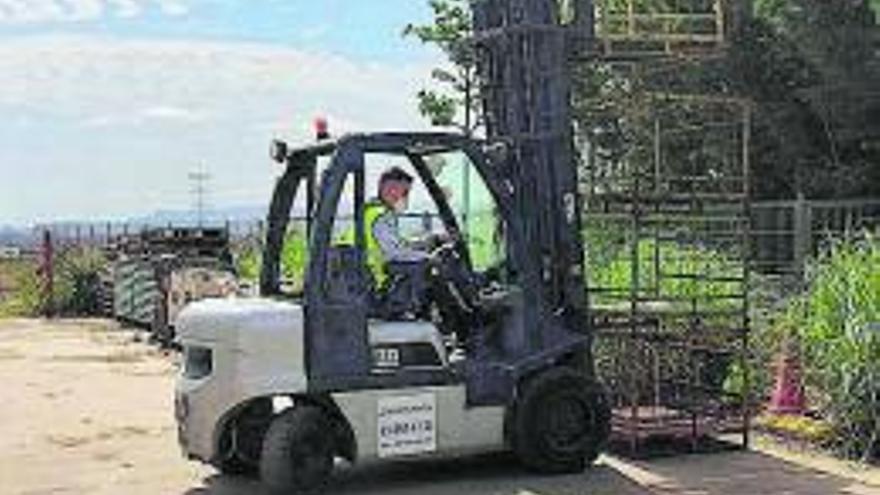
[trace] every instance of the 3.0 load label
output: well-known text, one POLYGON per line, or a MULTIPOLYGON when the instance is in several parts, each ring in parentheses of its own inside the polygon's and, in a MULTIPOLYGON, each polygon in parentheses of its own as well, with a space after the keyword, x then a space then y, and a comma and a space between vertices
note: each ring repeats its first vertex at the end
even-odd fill
POLYGON ((377 428, 378 454, 380 458, 415 454, 427 452, 432 452, 436 450, 436 402, 435 395, 430 393, 416 395, 381 398, 378 403, 378 421, 377 428))

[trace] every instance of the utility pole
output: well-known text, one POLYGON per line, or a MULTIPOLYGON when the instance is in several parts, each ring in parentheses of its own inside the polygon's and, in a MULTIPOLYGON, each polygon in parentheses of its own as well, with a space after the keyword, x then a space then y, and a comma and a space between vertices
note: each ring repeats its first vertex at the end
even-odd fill
POLYGON ((195 206, 197 213, 197 227, 203 227, 204 219, 204 215, 206 208, 206 197, 209 191, 207 185, 211 178, 211 174, 205 170, 204 164, 200 164, 198 171, 189 173, 188 177, 192 185, 190 192, 194 197, 195 206))

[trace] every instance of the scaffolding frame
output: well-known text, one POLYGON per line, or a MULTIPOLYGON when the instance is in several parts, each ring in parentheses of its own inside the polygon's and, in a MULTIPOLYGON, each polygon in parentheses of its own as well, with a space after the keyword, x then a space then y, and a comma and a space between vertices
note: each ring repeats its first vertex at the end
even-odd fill
POLYGON ((646 86, 631 111, 621 119, 642 131, 630 134, 625 155, 608 159, 586 138, 584 186, 588 253, 592 323, 596 331, 597 371, 609 387, 613 407, 612 442, 637 456, 652 439, 679 439, 694 451, 710 440, 732 433, 741 435, 741 446, 748 446, 750 414, 747 368, 749 325, 749 259, 750 251, 749 146, 752 110, 748 102, 734 98, 651 90, 646 86), (604 271, 615 271, 617 278, 599 275, 604 271))

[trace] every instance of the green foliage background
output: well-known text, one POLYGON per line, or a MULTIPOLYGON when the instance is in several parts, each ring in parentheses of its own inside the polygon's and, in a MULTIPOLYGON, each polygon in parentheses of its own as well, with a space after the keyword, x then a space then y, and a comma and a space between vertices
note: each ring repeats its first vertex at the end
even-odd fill
POLYGON ((861 239, 836 243, 812 264, 809 276, 809 286, 804 295, 793 300, 782 322, 800 344, 805 372, 805 382, 814 404, 832 424, 835 430, 835 445, 846 455, 867 458, 880 452, 880 339, 880 239, 876 236, 866 235, 861 239))
POLYGON ((16 290, 5 295, 5 299, 0 300, 0 318, 27 316, 33 316, 37 315, 41 306, 40 287, 39 280, 36 273, 36 265, 28 261, 17 260, 0 263, 0 277, 7 281, 8 286, 16 290))

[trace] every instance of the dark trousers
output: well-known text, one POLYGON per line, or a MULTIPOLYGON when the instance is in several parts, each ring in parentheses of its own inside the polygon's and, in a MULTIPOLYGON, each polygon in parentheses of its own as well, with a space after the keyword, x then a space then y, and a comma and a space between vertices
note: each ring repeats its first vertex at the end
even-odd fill
POLYGON ((375 306, 379 317, 390 320, 410 319, 423 318, 429 301, 430 284, 427 271, 428 267, 426 262, 390 262, 387 267, 388 278, 384 287, 378 291, 377 300, 375 306))

